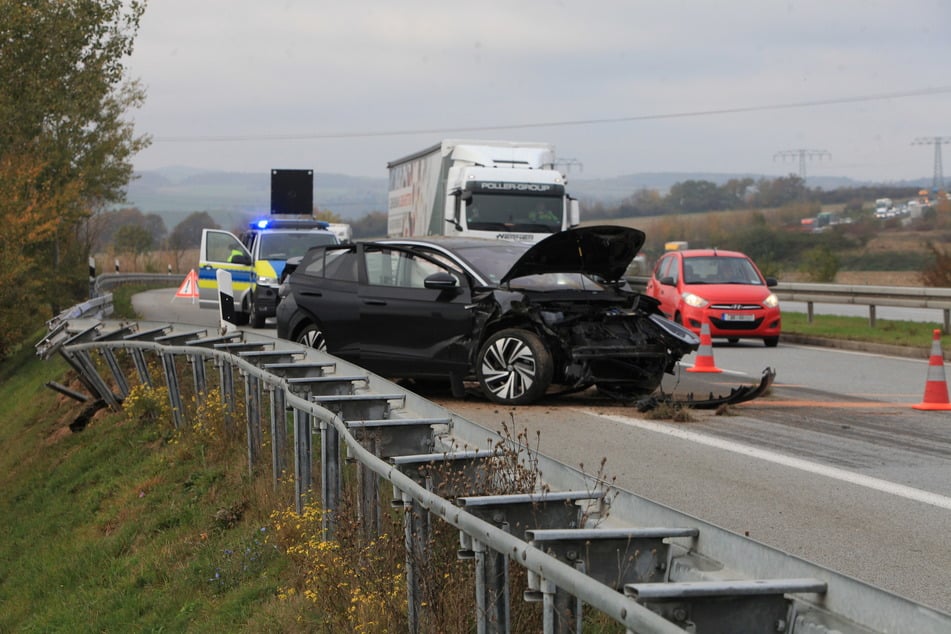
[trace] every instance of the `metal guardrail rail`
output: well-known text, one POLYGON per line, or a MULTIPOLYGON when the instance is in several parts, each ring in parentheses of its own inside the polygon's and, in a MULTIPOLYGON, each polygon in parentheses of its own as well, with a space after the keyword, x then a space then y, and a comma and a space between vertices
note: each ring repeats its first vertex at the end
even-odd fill
MULTIPOLYGON (((906 287, 892 286, 824 284, 818 283, 780 283, 772 289, 781 301, 794 301, 806 303, 809 323, 813 321, 815 304, 861 305, 868 307, 870 327, 876 327, 876 307, 931 309, 942 311, 943 332, 951 332, 951 288, 906 287)), ((632 287, 642 290, 646 287, 649 278, 645 276, 627 277, 632 287)))
POLYGON ((605 484, 596 477, 535 452, 531 457, 544 477, 544 493, 485 496, 474 490, 443 498, 429 487, 419 468, 438 462, 481 466, 499 444, 514 442, 371 373, 322 352, 250 331, 215 332, 177 324, 105 321, 98 317, 99 304, 93 318, 63 317, 35 348, 44 359, 58 353, 71 365, 93 397, 118 410, 131 385, 116 355, 128 354, 140 382, 151 385, 161 380, 168 389, 176 425, 183 425, 181 386, 189 367, 196 395, 205 394, 212 380, 206 366, 215 367, 225 402, 235 404, 235 380, 244 380, 249 469, 268 461, 262 452, 264 434, 270 435, 272 479, 285 472, 285 453, 294 453, 294 488, 299 510, 318 490, 326 518, 325 537, 331 539, 341 491, 342 454, 357 462, 372 486, 362 487, 360 518, 370 527, 379 516, 379 485, 388 481, 403 508, 407 543, 407 590, 410 631, 415 631, 422 609, 416 590, 417 569, 410 552, 424 512, 459 529, 463 552, 475 565, 474 610, 478 633, 509 632, 510 601, 506 565, 520 565, 528 571, 529 590, 523 599, 541 602, 545 633, 578 631, 584 605, 593 607, 634 633, 779 632, 790 634, 859 634, 905 632, 945 634, 951 630, 951 616, 803 560, 623 490, 613 490, 609 502, 596 492, 605 484), (320 474, 313 474, 312 435, 321 435, 320 474), (151 376, 147 355, 159 357, 163 376, 151 376), (113 392, 104 374, 111 377, 118 393, 113 392), (289 439, 287 411, 293 413, 289 439))

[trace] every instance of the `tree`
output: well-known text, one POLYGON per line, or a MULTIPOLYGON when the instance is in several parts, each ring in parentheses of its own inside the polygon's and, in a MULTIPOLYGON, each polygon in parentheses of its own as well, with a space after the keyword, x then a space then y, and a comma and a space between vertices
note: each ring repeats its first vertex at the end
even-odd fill
POLYGON ((175 269, 180 271, 181 260, 188 249, 199 248, 203 229, 220 229, 220 227, 207 212, 193 212, 175 226, 169 235, 167 245, 175 261, 175 269))
POLYGON ((143 255, 151 250, 153 243, 153 235, 144 227, 130 224, 122 227, 116 232, 115 239, 115 244, 117 252, 130 254, 133 258, 133 263, 137 264, 139 256, 143 255))
MULTIPOLYGON (((130 53, 145 4, 138 0, 31 0, 27 2, 0 0, 0 185, 0 220, 8 231, 13 223, 22 224, 23 243, 5 238, 3 260, 21 262, 20 266, 0 272, 0 303, 6 311, 32 313, 55 312, 61 303, 71 304, 87 290, 86 265, 90 249, 81 239, 89 234, 84 225, 93 211, 123 199, 123 189, 132 176, 131 157, 149 143, 147 136, 136 137, 125 111, 140 105, 145 93, 137 83, 127 80, 124 60, 130 53), (15 296, 23 288, 16 278, 29 270, 30 301, 23 303, 15 296), (45 312, 37 310, 43 302, 49 307, 45 312)), ((0 330, 20 320, 9 313, 0 330)))
POLYGON ((681 183, 675 183, 671 188, 667 198, 672 208, 679 212, 688 213, 694 213, 721 209, 720 193, 715 183, 708 181, 688 180, 681 183))
POLYGON ((388 217, 386 212, 371 212, 365 216, 351 223, 353 238, 373 238, 385 236, 387 232, 387 221, 388 217))

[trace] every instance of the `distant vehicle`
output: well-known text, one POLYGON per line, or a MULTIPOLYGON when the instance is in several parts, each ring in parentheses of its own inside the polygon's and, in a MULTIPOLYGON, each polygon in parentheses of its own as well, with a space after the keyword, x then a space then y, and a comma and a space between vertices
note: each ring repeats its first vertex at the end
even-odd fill
POLYGON ((249 323, 254 327, 264 327, 266 318, 275 315, 278 288, 286 261, 290 258, 302 256, 311 247, 338 243, 337 236, 327 229, 329 223, 313 220, 285 219, 266 219, 254 223, 239 237, 227 231, 207 229, 203 230, 199 258, 199 303, 202 308, 218 308, 217 269, 224 269, 231 272, 235 306, 238 323, 249 323))
POLYGON ((327 228, 336 235, 337 238, 340 243, 346 243, 352 241, 352 228, 350 224, 342 223, 329 223, 327 228))
POLYGON ((389 163, 388 222, 387 234, 391 237, 453 235, 535 242, 549 235, 579 224, 579 203, 567 194, 565 175, 555 168, 555 148, 549 143, 509 141, 445 140, 433 146, 389 163))
POLYGON ((573 392, 594 385, 604 392, 626 398, 653 393, 684 355, 696 350, 700 341, 693 333, 661 316, 656 301, 631 289, 622 276, 644 241, 644 232, 628 227, 594 226, 561 231, 535 244, 470 237, 409 237, 310 249, 282 285, 277 317, 277 336, 318 348, 390 378, 441 378, 449 381, 455 396, 465 395, 464 380, 477 380, 486 398, 509 406, 532 403, 543 397, 551 384, 573 392))
POLYGON ((665 315, 696 333, 700 333, 703 322, 709 325, 711 337, 726 338, 733 343, 744 337, 762 339, 766 346, 773 347, 778 344, 781 328, 781 314, 778 298, 769 289, 778 283, 774 278, 765 278, 750 258, 743 253, 713 249, 695 249, 665 253, 657 262, 647 285, 646 294, 660 301, 660 309, 665 315))
POLYGON ((893 201, 888 198, 882 198, 875 201, 875 217, 881 219, 888 218, 895 215, 893 201))

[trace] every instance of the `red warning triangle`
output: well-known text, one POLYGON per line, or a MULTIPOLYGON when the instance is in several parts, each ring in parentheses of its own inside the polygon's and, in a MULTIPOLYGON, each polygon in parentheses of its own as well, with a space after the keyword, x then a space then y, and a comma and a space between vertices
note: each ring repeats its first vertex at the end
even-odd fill
POLYGON ((181 298, 199 298, 198 277, 196 272, 193 268, 188 274, 176 293, 174 297, 181 298))

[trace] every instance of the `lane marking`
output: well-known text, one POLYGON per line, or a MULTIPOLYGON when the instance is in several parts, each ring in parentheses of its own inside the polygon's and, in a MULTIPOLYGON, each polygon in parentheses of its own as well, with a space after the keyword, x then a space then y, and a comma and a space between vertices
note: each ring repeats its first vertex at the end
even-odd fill
POLYGON ((781 465, 912 500, 921 502, 947 510, 951 510, 951 498, 931 492, 852 472, 838 468, 824 465, 762 449, 729 441, 698 433, 637 419, 599 413, 579 408, 578 412, 649 431, 662 434, 781 465))
POLYGON ((901 409, 906 408, 912 404, 911 402, 907 403, 902 403, 871 401, 858 402, 852 401, 826 401, 804 400, 757 400, 737 404, 739 408, 752 407, 795 407, 857 409, 877 409, 888 408, 901 409))

